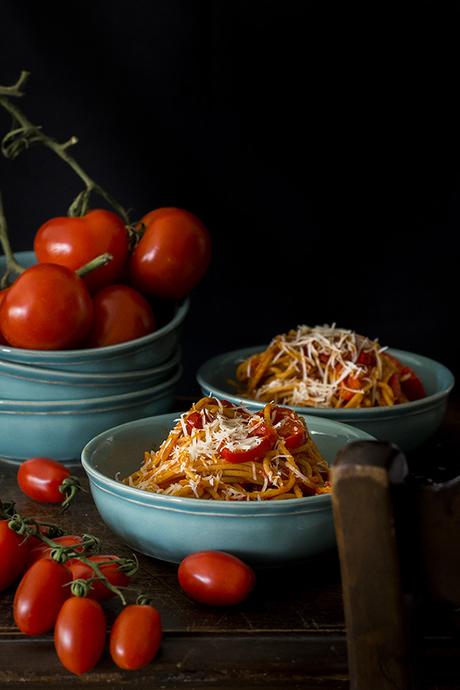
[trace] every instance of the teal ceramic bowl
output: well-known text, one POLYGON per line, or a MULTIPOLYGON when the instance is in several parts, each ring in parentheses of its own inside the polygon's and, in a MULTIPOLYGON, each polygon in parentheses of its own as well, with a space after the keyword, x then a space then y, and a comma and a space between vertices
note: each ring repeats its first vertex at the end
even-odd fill
POLYGON ((178 371, 180 364, 180 351, 178 348, 173 356, 166 362, 155 367, 118 373, 83 373, 38 367, 0 360, 0 386, 2 398, 11 401, 59 401, 84 399, 117 395, 148 389, 169 379, 178 371))
MULTIPOLYGON (((416 448, 433 435, 440 425, 446 410, 448 396, 454 385, 454 377, 450 370, 440 363, 421 355, 390 348, 388 352, 413 369, 423 382, 427 396, 420 400, 402 404, 392 407, 380 407, 360 409, 345 409, 311 408, 291 406, 295 411, 315 417, 319 416, 351 425, 367 432, 377 439, 393 442, 406 452, 416 448)), ((265 403, 243 397, 235 393, 236 388, 228 380, 235 380, 235 372, 239 363, 254 353, 264 350, 267 346, 261 346, 237 350, 214 357, 201 366, 197 374, 197 379, 203 393, 244 405, 250 409, 261 409, 265 403)))
MULTIPOLYGON (((0 359, 21 364, 36 366, 48 369, 53 368, 84 373, 98 373, 121 372, 155 367, 167 361, 177 349, 179 342, 182 325, 189 309, 189 300, 186 299, 177 305, 172 319, 162 327, 150 334, 134 340, 106 347, 75 350, 62 350, 56 351, 34 350, 15 348, 5 345, 0 345, 0 359)), ((34 252, 19 252, 15 254, 19 262, 25 266, 30 266, 36 262, 34 252)), ((4 272, 5 262, 3 255, 0 259, 0 274, 4 272)))
POLYGON ((47 456, 65 462, 78 462, 83 448, 90 439, 109 427, 149 415, 162 413, 171 409, 174 400, 176 385, 181 375, 180 368, 172 378, 151 388, 131 393, 69 401, 45 401, 35 402, 13 401, 0 399, 0 458, 19 463, 28 458, 36 456, 47 456))
MULTIPOLYGON (((82 451, 82 464, 88 476, 93 497, 102 518, 113 531, 133 549, 162 560, 178 563, 188 554, 203 550, 224 550, 254 564, 278 565, 311 557, 335 546, 335 538, 330 495, 266 502, 229 502, 166 496, 127 486, 116 479, 126 477, 140 466, 145 450, 156 449, 166 437, 180 413, 175 413, 140 420, 109 429, 89 442, 82 451)), ((373 438, 363 431, 330 420, 317 417, 305 417, 306 421, 314 439, 326 460, 331 464, 340 449, 351 441, 373 438)))

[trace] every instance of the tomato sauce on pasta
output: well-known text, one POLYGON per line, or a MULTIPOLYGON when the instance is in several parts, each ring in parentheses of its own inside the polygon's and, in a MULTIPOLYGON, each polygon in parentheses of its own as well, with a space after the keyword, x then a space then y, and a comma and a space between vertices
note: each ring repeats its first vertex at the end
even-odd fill
POLYGON ((145 452, 142 467, 122 481, 140 489, 173 496, 233 501, 274 500, 297 498, 330 492, 329 468, 312 439, 304 419, 291 410, 268 403, 261 411, 254 413, 228 402, 205 396, 181 416, 158 450, 145 452))
POLYGON ((334 324, 314 327, 302 326, 274 338, 266 350, 253 355, 239 364, 236 375, 240 393, 246 397, 262 401, 268 401, 295 406, 346 408, 356 408, 394 405, 426 397, 423 385, 414 371, 386 352, 386 348, 380 346, 378 340, 373 340, 349 330, 336 328, 334 324))

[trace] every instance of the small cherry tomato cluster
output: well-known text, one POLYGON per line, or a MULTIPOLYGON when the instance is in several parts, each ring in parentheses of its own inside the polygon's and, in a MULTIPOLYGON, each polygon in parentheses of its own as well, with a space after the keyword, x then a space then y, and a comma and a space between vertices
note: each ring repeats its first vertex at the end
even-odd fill
POLYGON ((40 227, 34 238, 34 251, 39 263, 23 271, 12 285, 0 292, 0 343, 27 349, 52 350, 102 347, 138 338, 153 332, 158 325, 151 300, 178 300, 184 298, 204 276, 210 262, 211 244, 209 233, 201 221, 190 212, 175 208, 161 208, 146 214, 136 226, 127 227, 120 216, 109 210, 93 210, 80 217, 59 217, 50 219, 40 227))
MULTIPOLYGON (((94 553, 100 541, 89 535, 69 535, 53 536, 53 531, 60 532, 55 526, 14 514, 14 504, 3 504, 0 500, 0 592, 18 582, 13 601, 13 617, 18 628, 24 635, 35 636, 54 631, 54 646, 59 659, 66 669, 77 675, 90 671, 99 661, 105 649, 107 622, 102 604, 118 594, 124 605, 112 626, 109 639, 109 651, 114 662, 120 669, 133 670, 147 666, 155 657, 162 641, 162 624, 160 614, 147 598, 141 595, 134 604, 127 604, 122 591, 130 585, 130 577, 137 571, 137 560, 119 558, 115 555, 94 553)), ((248 597, 255 584, 255 574, 251 568, 233 555, 217 551, 193 553, 185 558, 178 567, 178 581, 184 592, 194 601, 211 606, 229 606, 238 604, 248 597)))
POLYGON ((71 672, 79 675, 92 669, 102 656, 106 641, 107 622, 102 603, 118 594, 125 605, 116 618, 110 633, 109 648, 113 660, 121 669, 134 670, 149 664, 157 654, 162 638, 161 615, 145 597, 140 597, 136 603, 127 605, 122 592, 129 584, 131 575, 137 570, 137 560, 122 559, 112 554, 96 554, 91 552, 98 546, 98 539, 89 536, 67 535, 51 539, 45 535, 50 527, 14 514, 12 509, 6 511, 0 502, 0 592, 19 581, 14 594, 13 615, 16 625, 23 634, 30 636, 42 635, 54 630, 54 642, 57 655, 63 665, 71 672))

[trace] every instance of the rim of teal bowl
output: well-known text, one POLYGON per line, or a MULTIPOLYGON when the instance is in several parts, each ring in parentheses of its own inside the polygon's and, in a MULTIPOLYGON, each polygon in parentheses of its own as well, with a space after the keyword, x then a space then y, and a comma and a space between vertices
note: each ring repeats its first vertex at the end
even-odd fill
MULTIPOLYGON (((394 417, 406 413, 411 413, 428 406, 447 397, 455 383, 454 375, 445 365, 430 358, 411 352, 388 347, 388 352, 401 359, 415 357, 420 359, 423 365, 429 365, 445 376, 447 382, 445 386, 434 393, 419 400, 400 404, 393 406, 387 406, 364 408, 338 408, 295 406, 286 404, 285 406, 301 414, 309 414, 315 416, 326 415, 330 417, 354 418, 361 417, 394 417)), ((251 398, 245 398, 215 385, 212 382, 212 376, 207 376, 208 370, 212 367, 220 364, 223 359, 231 360, 233 355, 236 364, 252 354, 263 351, 268 345, 235 350, 215 356, 202 364, 197 371, 196 378, 202 390, 227 399, 231 402, 242 404, 265 406, 265 402, 251 398)))
MULTIPOLYGON (((207 514, 217 515, 220 511, 226 514, 233 512, 240 513, 247 511, 261 513, 269 507, 269 514, 287 512, 291 509, 312 506, 310 512, 321 508, 323 503, 325 508, 331 505, 331 493, 299 498, 287 499, 283 501, 223 501, 172 496, 151 492, 126 485, 110 477, 93 467, 89 458, 94 449, 110 434, 122 428, 130 427, 134 432, 137 426, 143 426, 148 422, 160 421, 166 418, 178 417, 184 412, 172 412, 167 414, 144 418, 118 425, 99 434, 89 441, 84 447, 81 454, 81 462, 91 482, 95 482, 100 490, 114 494, 120 498, 155 508, 180 512, 192 512, 195 507, 201 514, 205 514, 204 508, 217 507, 207 514), (101 487, 97 482, 103 483, 101 487)), ((347 442, 362 440, 376 440, 373 436, 362 430, 337 421, 325 418, 313 417, 303 414, 310 432, 315 427, 319 427, 313 435, 318 434, 327 435, 327 429, 346 430, 347 434, 353 437, 347 442)))
POLYGON ((155 375, 169 369, 173 369, 180 365, 181 357, 181 349, 178 345, 172 357, 163 363, 151 368, 130 370, 119 372, 96 373, 90 372, 77 372, 54 369, 48 369, 44 367, 36 367, 15 361, 3 360, 0 359, 0 375, 4 369, 4 375, 40 383, 49 383, 55 385, 73 383, 83 385, 83 381, 90 381, 88 385, 100 383, 111 385, 115 382, 120 383, 134 379, 134 380, 155 375), (35 376, 30 376, 31 372, 34 372, 35 376), (53 380, 45 380, 48 377, 53 380))
POLYGON ((131 403, 135 404, 138 400, 149 399, 154 399, 160 396, 168 389, 173 387, 179 380, 183 372, 182 366, 179 366, 175 374, 167 380, 148 388, 115 395, 80 399, 57 401, 12 401, 0 399, 0 414, 5 413, 26 413, 67 414, 77 412, 80 407, 83 414, 91 411, 90 408, 97 407, 99 412, 101 411, 100 407, 106 405, 108 409, 119 407, 131 403))
MULTIPOLYGON (((177 309, 172 319, 162 327, 154 332, 133 340, 113 345, 96 348, 89 348, 62 350, 37 350, 22 348, 17 348, 7 345, 0 345, 0 357, 2 353, 27 353, 31 356, 39 357, 45 359, 51 359, 54 357, 60 357, 64 359, 77 356, 87 359, 96 354, 116 354, 154 342, 164 335, 177 328, 183 321, 190 308, 190 300, 187 296, 177 304, 177 309)), ((35 255, 33 251, 15 252, 16 258, 20 261, 21 257, 25 260, 36 259, 35 255)), ((5 256, 0 255, 0 261, 5 256)))

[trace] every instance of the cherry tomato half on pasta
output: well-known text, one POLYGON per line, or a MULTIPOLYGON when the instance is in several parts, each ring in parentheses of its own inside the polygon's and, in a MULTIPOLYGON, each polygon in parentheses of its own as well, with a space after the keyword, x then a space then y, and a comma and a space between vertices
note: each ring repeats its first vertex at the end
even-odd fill
POLYGON ((178 574, 179 584, 187 595, 192 599, 204 604, 216 606, 228 606, 238 604, 248 597, 255 584, 256 578, 253 569, 235 556, 224 552, 216 551, 204 551, 188 555, 179 565, 178 574))

